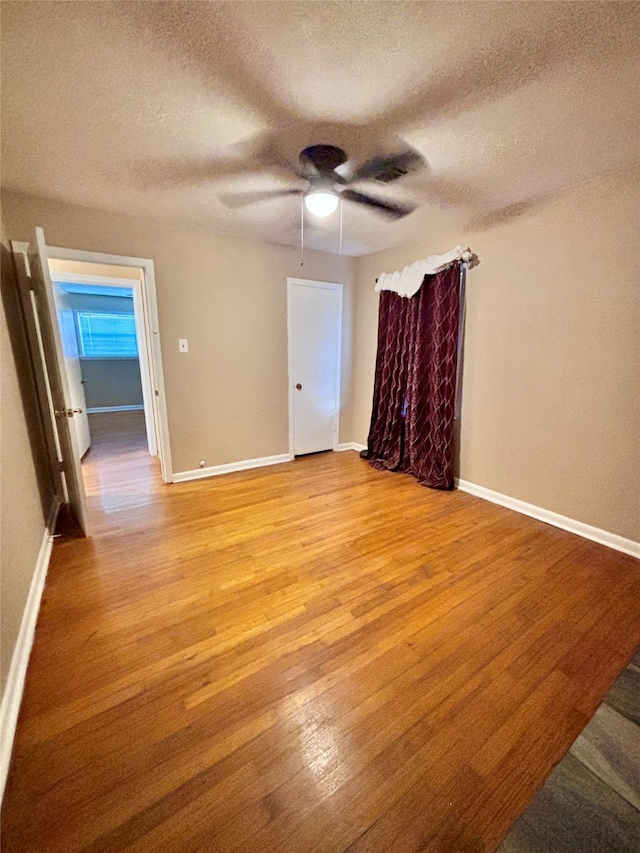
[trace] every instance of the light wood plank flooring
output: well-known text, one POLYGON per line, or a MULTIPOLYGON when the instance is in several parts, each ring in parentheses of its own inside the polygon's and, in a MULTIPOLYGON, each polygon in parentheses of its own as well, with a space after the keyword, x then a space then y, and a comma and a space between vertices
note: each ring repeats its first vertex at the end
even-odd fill
POLYGON ((3 813, 3 853, 113 853, 123 851, 282 853, 476 853, 493 851, 586 724, 640 642, 640 566, 636 560, 462 493, 431 492, 408 477, 373 470, 353 452, 323 454, 274 467, 170 486, 160 485, 153 461, 123 440, 118 453, 87 458, 89 499, 97 533, 92 540, 72 539, 56 542, 36 635, 3 813))
POLYGON ((92 445, 81 463, 92 529, 98 533, 112 529, 114 512, 122 524, 128 517, 135 524, 136 514, 135 510, 154 502, 163 489, 159 461, 149 455, 145 428, 144 413, 140 411, 122 411, 124 412, 94 413, 89 415, 89 421, 92 445))

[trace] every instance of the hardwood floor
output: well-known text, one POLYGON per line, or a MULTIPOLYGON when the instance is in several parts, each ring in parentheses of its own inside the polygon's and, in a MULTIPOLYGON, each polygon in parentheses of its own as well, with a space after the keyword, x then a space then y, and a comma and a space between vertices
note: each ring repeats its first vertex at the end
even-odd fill
POLYGON ((514 825, 500 848, 499 853, 598 853, 605 851, 619 853, 636 853, 640 848, 640 650, 618 678, 605 700, 587 726, 551 774, 532 802, 514 825))
POLYGON ((134 523, 138 513, 132 511, 153 503, 162 490, 159 461, 148 454, 144 415, 141 410, 90 414, 89 421, 92 445, 82 462, 82 469, 92 528, 97 533, 108 530, 112 527, 114 511, 121 523, 129 516, 134 523))
POLYGON ((323 454, 284 465, 163 487, 149 457, 123 440, 118 453, 88 459, 87 483, 96 536, 56 542, 36 635, 3 812, 4 853, 151 851, 273 853, 474 853, 493 851, 588 721, 640 642, 640 565, 636 560, 463 493, 430 491, 409 477, 375 471, 353 452, 323 454))

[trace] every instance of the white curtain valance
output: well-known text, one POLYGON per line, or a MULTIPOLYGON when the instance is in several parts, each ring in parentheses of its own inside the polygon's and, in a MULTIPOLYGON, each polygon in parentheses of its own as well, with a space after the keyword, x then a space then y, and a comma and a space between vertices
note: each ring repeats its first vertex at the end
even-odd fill
POLYGON ((375 287, 376 293, 385 290, 391 290, 403 297, 412 297, 419 289, 425 276, 435 274, 445 269, 457 261, 464 262, 474 266, 474 256, 468 248, 458 246, 447 254, 441 255, 434 255, 422 260, 417 261, 401 271, 390 273, 382 273, 379 277, 375 287))

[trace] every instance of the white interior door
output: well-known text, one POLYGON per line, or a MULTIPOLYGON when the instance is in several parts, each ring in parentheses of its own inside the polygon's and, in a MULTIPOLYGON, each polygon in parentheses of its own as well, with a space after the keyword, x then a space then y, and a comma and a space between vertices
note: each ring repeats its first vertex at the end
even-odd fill
POLYGON ((52 282, 65 365, 65 371, 68 383, 73 417, 69 421, 76 435, 76 441, 80 458, 88 451, 91 441, 84 389, 84 383, 78 349, 78 344, 73 310, 70 305, 68 295, 56 282, 52 282))
POLYGON ((64 479, 65 498, 72 508, 85 535, 90 535, 86 500, 80 462, 81 458, 72 419, 77 416, 68 380, 53 286, 49 272, 46 243, 42 229, 36 227, 34 241, 29 247, 27 268, 33 316, 38 338, 38 350, 32 357, 40 359, 48 388, 48 398, 57 429, 59 467, 64 479))
POLYGON ((339 406, 342 286, 338 284, 289 279, 289 327, 291 426, 293 455, 299 455, 337 448, 339 406))

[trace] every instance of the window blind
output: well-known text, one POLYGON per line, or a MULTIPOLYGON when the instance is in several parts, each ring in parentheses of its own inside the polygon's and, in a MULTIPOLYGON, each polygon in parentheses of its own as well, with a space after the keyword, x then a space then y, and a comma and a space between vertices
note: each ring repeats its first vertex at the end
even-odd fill
POLYGON ((135 318, 133 314, 76 311, 76 317, 80 356, 86 358, 138 358, 138 351, 135 324, 135 318))

